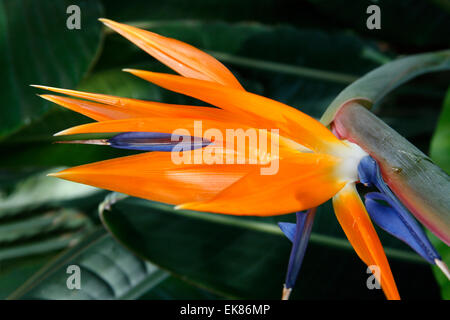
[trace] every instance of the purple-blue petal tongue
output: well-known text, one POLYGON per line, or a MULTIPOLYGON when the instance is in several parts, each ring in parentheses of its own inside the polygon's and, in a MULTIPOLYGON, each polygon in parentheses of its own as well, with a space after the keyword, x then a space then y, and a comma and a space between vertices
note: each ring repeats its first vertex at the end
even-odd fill
POLYGON ((310 236, 313 223, 317 207, 304 212, 297 212, 296 216, 297 220, 296 224, 288 223, 279 223, 279 226, 282 231, 293 243, 291 251, 285 283, 285 287, 283 293, 283 299, 287 299, 291 290, 295 284, 303 259, 310 236))
POLYGON ((292 242, 294 241, 295 233, 296 229, 296 225, 295 223, 279 222, 278 224, 281 230, 288 239, 292 242))
POLYGON ((202 138, 188 136, 176 135, 168 133, 150 132, 124 132, 116 135, 108 140, 108 143, 113 147, 122 149, 126 149, 146 151, 186 151, 204 147, 211 143, 210 141, 202 140, 202 138))
POLYGON ((397 198, 383 180, 377 163, 372 157, 368 156, 362 159, 358 167, 360 182, 368 186, 375 186, 380 192, 368 193, 365 197, 365 202, 367 210, 373 221, 383 229, 406 243, 414 250, 426 260, 432 264, 436 264, 436 260, 441 260, 439 255, 420 226, 409 212, 397 198), (381 204, 379 201, 385 201, 388 205, 381 204))
POLYGON ((421 228, 411 215, 407 214, 402 214, 389 205, 390 199, 384 194, 376 192, 366 194, 365 199, 365 204, 368 212, 373 221, 380 227, 389 233, 406 243, 421 256, 433 265, 436 259, 441 260, 441 258, 431 245, 428 240, 425 234, 421 228), (389 204, 383 204, 378 201, 385 201, 389 204))

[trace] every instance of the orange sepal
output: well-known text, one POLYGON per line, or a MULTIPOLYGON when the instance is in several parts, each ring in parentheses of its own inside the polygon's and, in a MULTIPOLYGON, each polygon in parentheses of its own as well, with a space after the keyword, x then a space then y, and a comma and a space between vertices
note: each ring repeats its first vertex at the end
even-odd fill
POLYGON ((234 118, 232 113, 217 108, 171 104, 149 101, 119 97, 115 96, 64 89, 45 86, 33 85, 34 87, 68 95, 97 102, 97 103, 65 97, 53 95, 39 95, 43 98, 79 113, 83 114, 95 120, 100 121, 131 118, 156 117, 183 117, 201 119, 211 119, 230 120, 234 118))
POLYGON ((152 152, 118 158, 70 168, 50 175, 67 180, 122 193, 150 200, 172 204, 177 204, 194 201, 202 201, 210 198, 239 179, 248 172, 250 165, 225 165, 221 164, 215 165, 194 164, 200 153, 194 151, 189 151, 192 164, 176 164, 172 159, 172 154, 165 152, 152 152))
POLYGON ((250 128, 241 123, 235 123, 212 120, 208 120, 184 118, 171 118, 149 117, 147 118, 142 118, 122 119, 88 123, 63 130, 55 134, 56 136, 91 133, 104 133, 127 132, 153 132, 172 133, 182 135, 187 135, 203 137, 206 130, 211 129, 215 130, 225 138, 227 129, 241 129, 245 130, 250 128), (183 130, 179 132, 175 132, 175 130, 183 130), (184 134, 182 131, 186 131, 184 134))
MULTIPOLYGON (((348 239, 356 252, 363 262, 369 266, 379 266, 381 280, 377 278, 387 298, 391 300, 398 300, 400 298, 390 267, 382 246, 366 210, 358 194, 354 183, 348 183, 333 199, 333 205, 336 216, 348 239)), ((374 272, 374 276, 378 277, 378 273, 374 272)))
POLYGON ((322 204, 333 196, 346 184, 337 180, 334 174, 335 167, 339 160, 329 155, 308 153, 299 153, 292 157, 279 160, 278 170, 275 174, 263 175, 260 168, 268 168, 273 165, 273 161, 268 165, 255 166, 247 175, 226 189, 210 200, 201 202, 187 203, 178 206, 177 208, 237 215, 246 215, 267 216, 284 214, 307 209, 322 204))
POLYGON ((147 116, 150 116, 150 114, 145 112, 145 110, 141 111, 136 110, 132 110, 104 104, 97 103, 65 97, 53 95, 38 95, 42 98, 57 104, 63 107, 79 113, 84 115, 94 120, 99 121, 104 121, 116 119, 139 118, 147 116))
POLYGON ((238 89, 243 90, 242 86, 229 70, 220 62, 208 54, 190 45, 175 39, 169 38, 144 30, 124 24, 119 23, 106 19, 98 19, 103 23, 129 40, 152 56, 183 76, 190 78, 200 79, 215 82, 238 89))
POLYGON ((269 129, 280 129, 280 134, 300 143, 308 148, 318 152, 325 152, 334 146, 346 146, 338 139, 324 126, 320 122, 309 116, 285 104, 254 94, 241 90, 231 88, 212 82, 186 78, 180 76, 139 70, 126 69, 124 70, 167 89, 190 96, 209 103, 223 109, 235 113, 243 122, 247 119, 252 119, 258 123, 258 128, 269 129))

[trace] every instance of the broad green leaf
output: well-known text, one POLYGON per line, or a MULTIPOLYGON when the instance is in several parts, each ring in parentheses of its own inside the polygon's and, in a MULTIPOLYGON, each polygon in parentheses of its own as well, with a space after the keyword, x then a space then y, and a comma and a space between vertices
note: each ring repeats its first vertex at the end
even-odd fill
POLYGON ((29 277, 30 277, 46 264, 50 259, 54 257, 54 253, 52 252, 46 254, 40 255, 34 255, 1 262, 0 277, 0 299, 4 299, 16 289, 21 285, 27 281, 29 277))
MULTIPOLYGON (((127 247, 134 252, 161 267, 210 289, 236 298, 259 299, 263 298, 279 299, 286 270, 290 247, 290 243, 274 223, 274 219, 250 218, 172 210, 171 206, 131 198, 120 201, 113 206, 112 211, 104 211, 102 220, 109 231, 127 247)), ((345 239, 333 235, 334 229, 329 233, 317 233, 318 230, 326 230, 328 216, 332 216, 331 212, 321 211, 318 215, 296 288, 295 287, 293 298, 323 299, 350 298, 366 299, 383 297, 381 291, 369 291, 365 285, 367 278, 366 269, 360 261, 345 239)), ((438 289, 431 272, 430 268, 408 250, 398 249, 386 249, 401 294, 405 297, 438 297, 438 289)), ((283 217, 276 217, 283 221, 283 217)))
POLYGON ((37 214, 28 214, 25 218, 8 221, 0 224, 0 243, 9 242, 27 239, 45 232, 46 233, 53 232, 56 230, 61 229, 65 230, 82 228, 87 222, 86 216, 83 215, 79 212, 69 209, 56 210, 58 209, 45 212, 41 212, 37 214))
POLYGON ((52 170, 38 173, 17 184, 14 190, 7 196, 0 197, 0 218, 26 210, 32 210, 44 206, 55 205, 62 202, 85 198, 94 195, 100 191, 99 189, 84 185, 71 183, 60 179, 46 176, 47 173, 59 171, 62 168, 55 168, 52 170))
POLYGON ((0 250, 0 261, 11 260, 29 256, 35 256, 52 252, 54 253, 60 251, 77 243, 82 239, 86 232, 83 230, 71 232, 62 232, 61 231, 55 236, 46 236, 42 235, 37 239, 33 239, 30 241, 8 244, 7 246, 3 246, 0 250))
POLYGON ((68 183, 46 176, 45 172, 32 176, 22 181, 7 195, 3 195, 0 199, 0 261, 17 259, 29 256, 46 254, 50 252, 54 253, 76 243, 93 224, 85 213, 75 208, 80 208, 91 202, 95 203, 97 195, 101 194, 100 190, 87 186, 68 183), (78 203, 71 209, 71 201, 78 203), (65 204, 67 208, 57 207, 65 204))
POLYGON ((11 299, 78 299, 88 300, 95 299, 135 299, 140 297, 173 299, 191 297, 204 299, 218 297, 203 290, 188 285, 181 281, 173 278, 170 274, 147 262, 143 261, 118 244, 105 230, 101 228, 93 232, 75 246, 67 250, 46 265, 8 297, 11 299), (67 271, 69 266, 78 266, 80 273, 80 289, 69 289, 66 283, 75 283, 69 277, 75 273, 67 271))
POLYGON ((95 59, 100 47, 100 37, 101 27, 97 19, 101 14, 102 10, 99 1, 93 0, 59 1, 45 0, 41 1, 25 0, 18 1, 0 0, 0 67, 2 74, 0 81, 0 91, 2 99, 2 106, 0 110, 0 138, 4 138, 40 116, 49 109, 49 104, 34 95, 35 90, 29 87, 30 84, 43 84, 62 87, 73 87, 79 82, 95 59), (66 25, 66 20, 69 16, 65 11, 69 5, 78 5, 81 11, 81 29, 69 30, 66 25))

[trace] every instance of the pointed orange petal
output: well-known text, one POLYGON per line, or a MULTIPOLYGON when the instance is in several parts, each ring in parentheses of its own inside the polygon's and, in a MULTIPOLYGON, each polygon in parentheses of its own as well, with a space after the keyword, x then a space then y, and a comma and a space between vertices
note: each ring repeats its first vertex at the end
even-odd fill
POLYGON ((323 154, 304 154, 300 153, 289 159, 280 159, 278 173, 270 175, 262 175, 260 169, 267 166, 256 166, 244 177, 208 201, 182 204, 176 208, 239 215, 251 215, 266 216, 284 214, 307 209, 322 204, 333 196, 344 186, 344 182, 337 181, 334 176, 334 169, 339 160, 331 156, 323 154))
POLYGON ((41 85, 30 85, 33 87, 41 89, 59 93, 84 99, 95 101, 104 104, 125 107, 131 103, 129 102, 139 102, 140 100, 124 98, 120 97, 103 94, 93 93, 80 91, 53 87, 41 85))
POLYGON ((210 107, 203 107, 182 105, 178 105, 126 98, 108 95, 84 92, 80 91, 43 86, 33 85, 35 87, 76 97, 99 102, 100 104, 73 99, 52 95, 41 95, 41 97, 77 112, 84 114, 98 121, 142 117, 180 117, 230 120, 234 118, 233 114, 224 110, 210 107), (114 106, 115 108, 109 107, 104 105, 114 106))
POLYGON ((235 123, 212 120, 204 120, 200 119, 198 120, 186 118, 164 118, 154 117, 152 118, 139 118, 112 120, 107 121, 95 122, 77 126, 64 130, 55 134, 55 136, 90 133, 103 133, 126 132, 151 132, 174 133, 175 130, 180 129, 190 131, 183 134, 178 132, 175 134, 203 137, 206 130, 211 129, 217 129, 225 139, 227 129, 235 129, 242 128, 245 130, 250 128, 240 123, 235 123))
POLYGON ((204 101, 228 111, 236 113, 240 119, 253 118, 259 124, 258 128, 275 129, 280 129, 280 134, 300 143, 308 148, 318 152, 324 152, 332 147, 345 145, 338 139, 324 126, 320 122, 309 116, 291 107, 273 100, 241 90, 237 90, 214 83, 195 79, 190 79, 174 75, 150 72, 146 71, 125 69, 130 73, 170 90, 190 96, 204 101))
MULTIPOLYGON (((193 201, 202 201, 210 198, 246 174, 249 165, 213 165, 175 164, 171 158, 171 153, 161 152, 151 152, 103 161, 71 168, 50 175, 60 178, 109 190, 115 191, 150 200, 172 204, 176 204, 193 201)), ((194 151, 190 151, 194 162, 194 151)))
POLYGON ((241 85, 229 70, 224 65, 208 54, 192 46, 180 41, 162 36, 154 33, 124 24, 119 23, 106 19, 98 19, 103 23, 129 40, 155 58, 185 77, 205 80, 215 82, 238 89, 243 89, 241 85))
POLYGON ((121 108, 113 106, 86 101, 65 97, 53 95, 39 95, 43 98, 66 108, 84 115, 93 119, 97 121, 103 121, 115 119, 138 118, 148 116, 150 116, 150 114, 144 110, 140 111, 121 108))
POLYGON ((374 265, 379 267, 381 280, 377 279, 380 283, 385 294, 388 299, 398 300, 400 298, 390 267, 382 246, 375 230, 363 204, 356 190, 354 183, 348 183, 333 199, 333 205, 338 220, 351 244, 360 258, 369 266, 374 265))

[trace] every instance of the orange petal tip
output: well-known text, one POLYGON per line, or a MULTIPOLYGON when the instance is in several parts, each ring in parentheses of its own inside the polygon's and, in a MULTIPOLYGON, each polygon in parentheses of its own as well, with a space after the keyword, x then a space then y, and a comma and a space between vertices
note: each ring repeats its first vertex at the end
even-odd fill
POLYGON ((51 177, 56 177, 60 176, 59 173, 60 172, 56 172, 54 173, 49 173, 45 175, 51 177))
POLYGON ((61 136, 71 134, 67 132, 71 129, 66 129, 61 131, 60 131, 52 135, 56 137, 57 136, 61 136))
POLYGON ((201 211, 201 207, 202 207, 203 202, 186 202, 188 203, 183 203, 175 206, 174 209, 175 210, 184 210, 201 211), (200 210, 198 210, 199 208, 200 210))
POLYGON ((104 24, 105 25, 109 27, 111 27, 111 25, 115 23, 115 22, 109 19, 105 18, 99 18, 98 20, 104 24))
POLYGON ((129 68, 125 68, 121 70, 124 72, 132 73, 136 73, 140 70, 129 68))
POLYGON ((149 81, 148 79, 144 78, 144 74, 148 76, 153 75, 158 75, 158 73, 150 71, 144 70, 135 69, 129 68, 125 68, 121 70, 124 72, 130 73, 133 75, 142 78, 147 81, 149 81))
POLYGON ((54 100, 51 95, 41 94, 37 94, 37 96, 46 100, 53 102, 54 100))
POLYGON ((28 85, 35 88, 43 89, 52 88, 47 86, 41 85, 29 84, 31 85, 28 85))
POLYGON ((62 171, 52 173, 48 173, 47 176, 52 177, 60 178, 61 179, 70 180, 70 177, 73 177, 77 175, 77 173, 71 170, 73 168, 67 168, 69 169, 60 170, 62 171))

